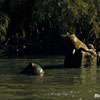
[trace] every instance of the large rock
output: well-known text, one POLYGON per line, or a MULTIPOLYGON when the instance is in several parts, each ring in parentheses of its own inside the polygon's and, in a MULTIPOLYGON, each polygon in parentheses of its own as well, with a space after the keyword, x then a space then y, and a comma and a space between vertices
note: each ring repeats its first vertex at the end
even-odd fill
POLYGON ((95 51, 94 46, 91 44, 87 45, 89 46, 86 45, 81 41, 77 38, 75 34, 70 34, 72 35, 68 34, 66 36, 62 36, 65 38, 66 48, 66 53, 65 57, 64 64, 66 67, 74 67, 89 66, 97 66, 97 55, 95 51))

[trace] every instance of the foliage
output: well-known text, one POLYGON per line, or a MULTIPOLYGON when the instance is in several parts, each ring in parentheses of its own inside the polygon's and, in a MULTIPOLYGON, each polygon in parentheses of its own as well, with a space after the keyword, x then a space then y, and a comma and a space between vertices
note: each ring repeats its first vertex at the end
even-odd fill
MULTIPOLYGON (((4 5, 3 11, 9 15, 11 20, 9 26, 8 33, 8 37, 15 34, 17 32, 21 33, 23 29, 27 34, 26 35, 29 41, 30 38, 34 39, 31 41, 33 42, 35 37, 36 38, 37 38, 39 43, 41 40, 44 45, 45 45, 54 44, 50 41, 54 42, 54 40, 59 38, 61 34, 66 34, 66 32, 72 32, 76 34, 81 40, 87 43, 91 43, 95 45, 96 47, 98 40, 99 42, 100 34, 100 1, 98 0, 88 0, 90 1, 84 0, 19 0, 17 3, 13 0, 5 0, 4 5)), ((56 47, 58 45, 59 47, 59 44, 55 43, 56 47)), ((5 32, 3 33, 6 33, 6 29, 5 32)))
POLYGON ((0 42, 5 42, 7 33, 7 30, 9 22, 9 17, 3 13, 1 11, 0 16, 0 42))

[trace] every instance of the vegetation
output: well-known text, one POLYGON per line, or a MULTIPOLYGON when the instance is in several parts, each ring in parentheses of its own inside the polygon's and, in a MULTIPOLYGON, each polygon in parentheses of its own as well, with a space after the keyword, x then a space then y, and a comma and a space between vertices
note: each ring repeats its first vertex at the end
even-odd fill
MULTIPOLYGON (((24 40, 23 45, 33 50, 32 48, 36 48, 34 50, 34 52, 38 50, 55 51, 59 51, 56 49, 59 49, 63 52, 61 48, 62 44, 60 40, 61 33, 62 34, 66 34, 66 32, 75 33, 83 42, 87 43, 91 43, 95 45, 98 50, 99 50, 100 46, 99 47, 100 39, 99 41, 100 35, 100 1, 98 0, 88 0, 90 1, 84 0, 4 0, 4 2, 2 2, 2 4, 0 12, 4 14, 2 18, 4 18, 4 20, 0 20, 0 40, 1 42, 5 40, 5 44, 8 45, 8 40, 11 40, 12 37, 16 38, 17 36, 24 40), (8 30, 7 28, 8 26, 8 30)), ((17 48, 19 46, 18 44, 17 48)), ((1 14, 0 17, 2 16, 1 14)))
POLYGON ((8 16, 4 15, 6 14, 0 13, 0 42, 4 42, 6 40, 7 30, 9 22, 9 20, 8 16))

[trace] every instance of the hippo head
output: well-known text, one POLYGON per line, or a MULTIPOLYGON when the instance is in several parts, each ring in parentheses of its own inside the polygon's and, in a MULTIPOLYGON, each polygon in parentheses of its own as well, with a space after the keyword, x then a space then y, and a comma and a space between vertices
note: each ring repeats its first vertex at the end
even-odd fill
POLYGON ((38 65, 34 63, 30 62, 28 66, 22 71, 22 73, 32 75, 43 75, 44 74, 44 70, 38 65))

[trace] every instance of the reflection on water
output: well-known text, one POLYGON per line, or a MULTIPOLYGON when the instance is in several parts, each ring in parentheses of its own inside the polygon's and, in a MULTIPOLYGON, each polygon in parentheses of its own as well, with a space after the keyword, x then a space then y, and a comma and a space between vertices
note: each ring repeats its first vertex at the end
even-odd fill
POLYGON ((97 67, 94 67, 94 66, 90 68, 81 68, 81 72, 82 84, 84 85, 88 85, 86 84, 92 85, 97 83, 97 67))
POLYGON ((63 62, 63 58, 65 57, 59 56, 61 57, 54 56, 52 57, 46 57, 38 59, 39 58, 31 59, 0 59, 0 100, 100 100, 100 96, 99 98, 100 92, 100 68, 95 67, 87 68, 57 68, 64 63, 63 62), (45 75, 43 76, 33 76, 25 75, 18 73, 21 71, 27 66, 30 61, 34 62, 46 67, 46 66, 50 66, 49 67, 44 69, 45 71, 45 75), (50 68, 51 65, 52 68, 50 68), (98 97, 98 98, 96 97, 97 95, 98 97))

